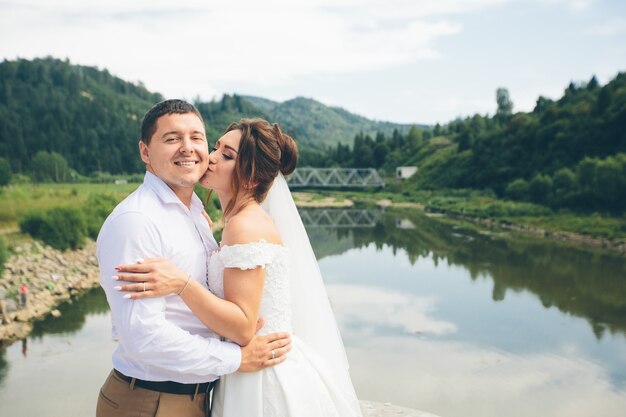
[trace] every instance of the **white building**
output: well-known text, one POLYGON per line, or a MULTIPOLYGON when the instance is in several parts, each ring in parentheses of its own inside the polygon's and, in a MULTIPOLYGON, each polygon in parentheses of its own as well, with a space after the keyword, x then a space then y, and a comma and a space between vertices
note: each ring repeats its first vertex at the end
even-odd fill
POLYGON ((410 178, 413 175, 418 171, 418 167, 414 166, 405 166, 401 167, 397 167, 396 170, 396 179, 401 180, 410 178))

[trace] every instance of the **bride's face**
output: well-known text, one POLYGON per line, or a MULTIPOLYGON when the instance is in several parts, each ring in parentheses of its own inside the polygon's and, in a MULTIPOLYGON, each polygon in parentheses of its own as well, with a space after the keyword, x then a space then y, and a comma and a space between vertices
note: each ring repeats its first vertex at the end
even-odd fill
POLYGON ((235 167, 241 136, 241 132, 235 129, 227 133, 218 140, 209 155, 209 163, 208 168, 204 176, 200 179, 200 183, 203 187, 212 189, 218 192, 232 193, 232 176, 234 175, 235 167))

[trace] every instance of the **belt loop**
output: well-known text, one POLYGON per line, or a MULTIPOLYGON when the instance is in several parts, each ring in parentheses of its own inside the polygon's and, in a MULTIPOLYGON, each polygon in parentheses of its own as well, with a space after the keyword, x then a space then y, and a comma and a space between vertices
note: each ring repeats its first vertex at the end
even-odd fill
POLYGON ((199 383, 197 384, 196 385, 196 386, 194 394, 192 396, 192 400, 193 402, 198 394, 200 385, 199 383))
POLYGON ((134 390, 135 382, 136 382, 136 378, 131 378, 131 383, 130 381, 129 388, 130 390, 134 390))

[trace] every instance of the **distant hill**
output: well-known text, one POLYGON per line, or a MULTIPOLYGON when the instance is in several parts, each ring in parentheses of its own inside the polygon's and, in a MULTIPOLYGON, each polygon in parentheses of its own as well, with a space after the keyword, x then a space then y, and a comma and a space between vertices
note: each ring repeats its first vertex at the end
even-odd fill
MULTIPOLYGON (((36 169, 30 162, 38 151, 57 152, 67 159, 71 167, 84 176, 100 170, 114 174, 140 172, 145 168, 137 156, 137 144, 142 115, 155 103, 164 99, 160 94, 148 91, 143 85, 130 83, 112 75, 106 70, 72 64, 68 61, 48 57, 43 59, 6 61, 0 62, 0 156, 9 159, 13 173, 29 173, 36 169)), ((312 99, 298 98, 281 103, 257 97, 234 95, 226 95, 218 101, 195 103, 205 120, 209 141, 215 141, 230 123, 244 117, 261 117, 273 122, 278 122, 298 141, 304 165, 323 153, 325 148, 343 144, 351 144, 357 134, 361 132, 373 134, 379 130, 390 134, 395 128, 404 133, 410 126, 368 120, 339 108, 326 106, 312 99)))
POLYGON ((352 145, 355 135, 360 132, 374 136, 379 132, 384 133, 387 137, 391 136, 396 129, 401 133, 406 133, 412 125, 375 121, 356 115, 338 107, 327 106, 315 100, 309 98, 299 97, 283 102, 277 102, 262 98, 250 96, 243 96, 243 99, 253 104, 272 119, 295 129, 294 136, 306 143, 318 146, 334 146, 338 143, 345 145, 352 145))

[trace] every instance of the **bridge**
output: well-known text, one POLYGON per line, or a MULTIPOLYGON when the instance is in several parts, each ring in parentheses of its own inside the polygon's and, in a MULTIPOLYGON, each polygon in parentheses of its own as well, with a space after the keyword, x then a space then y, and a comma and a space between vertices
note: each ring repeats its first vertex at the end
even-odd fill
POLYGON ((297 188, 354 188, 383 187, 385 186, 384 182, 376 170, 372 168, 355 168, 351 169, 341 168, 307 168, 297 168, 287 180, 290 189, 297 188))
POLYGON ((376 225, 382 213, 381 209, 356 209, 334 208, 299 208, 298 210, 305 227, 310 228, 324 228, 328 227, 337 228, 371 228, 376 225))

